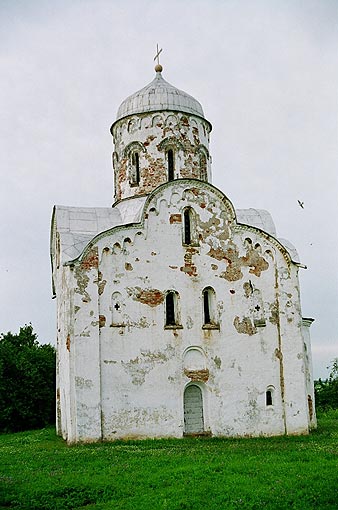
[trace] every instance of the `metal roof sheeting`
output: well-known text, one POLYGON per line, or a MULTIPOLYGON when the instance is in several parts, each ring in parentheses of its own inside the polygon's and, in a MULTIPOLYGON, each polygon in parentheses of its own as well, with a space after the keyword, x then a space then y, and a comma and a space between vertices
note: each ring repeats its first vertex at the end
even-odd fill
POLYGON ((204 118, 204 113, 201 104, 194 98, 185 92, 176 88, 163 79, 161 72, 157 72, 153 81, 140 90, 130 96, 123 101, 118 110, 116 121, 130 115, 154 111, 169 110, 184 112, 204 118))

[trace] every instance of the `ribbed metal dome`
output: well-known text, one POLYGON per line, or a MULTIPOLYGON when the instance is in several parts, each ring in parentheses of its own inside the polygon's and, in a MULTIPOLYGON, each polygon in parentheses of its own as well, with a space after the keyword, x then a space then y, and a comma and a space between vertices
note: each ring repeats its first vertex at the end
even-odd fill
POLYGON ((123 101, 118 110, 116 120, 134 114, 164 110, 171 110, 189 113, 204 118, 203 110, 201 105, 198 101, 188 94, 176 88, 163 79, 161 72, 157 72, 153 81, 143 88, 130 96, 123 101))

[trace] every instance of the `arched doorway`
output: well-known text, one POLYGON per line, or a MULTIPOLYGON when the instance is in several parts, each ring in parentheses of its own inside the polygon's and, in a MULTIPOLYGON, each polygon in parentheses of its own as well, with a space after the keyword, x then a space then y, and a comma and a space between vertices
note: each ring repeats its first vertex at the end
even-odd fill
POLYGON ((188 434, 200 433, 204 431, 203 406, 203 401, 201 389, 196 385, 188 385, 184 392, 184 413, 185 433, 188 434))

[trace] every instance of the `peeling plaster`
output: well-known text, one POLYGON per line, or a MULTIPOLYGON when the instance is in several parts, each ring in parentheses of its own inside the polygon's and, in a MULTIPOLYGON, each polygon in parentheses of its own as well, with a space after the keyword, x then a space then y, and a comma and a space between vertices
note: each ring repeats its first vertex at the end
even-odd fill
POLYGON ((121 361, 121 364, 126 372, 131 376, 131 380, 134 385, 142 385, 145 381, 146 376, 150 371, 154 369, 156 365, 165 363, 167 361, 174 355, 174 348, 168 345, 164 351, 156 351, 152 352, 148 350, 141 351, 141 354, 128 362, 121 361))
POLYGON ((241 321, 238 316, 236 316, 233 323, 238 333, 245 334, 251 336, 258 332, 257 331, 257 330, 253 323, 251 319, 247 317, 243 317, 241 321))
POLYGON ((155 307, 163 303, 164 299, 164 293, 156 289, 142 289, 139 287, 135 287, 133 288, 127 288, 128 292, 132 297, 133 299, 151 307, 155 307))
POLYGON ((209 370, 207 369, 193 370, 184 369, 184 374, 193 381, 199 382, 198 381, 204 382, 208 381, 209 377, 209 370))

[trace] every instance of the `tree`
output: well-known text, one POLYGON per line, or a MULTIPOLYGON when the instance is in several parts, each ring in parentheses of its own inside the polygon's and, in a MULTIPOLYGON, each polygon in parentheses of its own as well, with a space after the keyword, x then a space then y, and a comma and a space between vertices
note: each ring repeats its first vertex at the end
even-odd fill
POLYGON ((55 381, 56 359, 55 348, 48 344, 40 345, 31 325, 24 325, 16 336, 10 332, 0 335, 0 431, 5 432, 25 430, 42 427, 55 421, 55 381))
POLYGON ((315 395, 316 405, 317 409, 324 411, 331 409, 338 409, 338 358, 335 358, 332 362, 331 371, 328 379, 324 380, 324 381, 320 379, 314 383, 315 389, 315 395))

